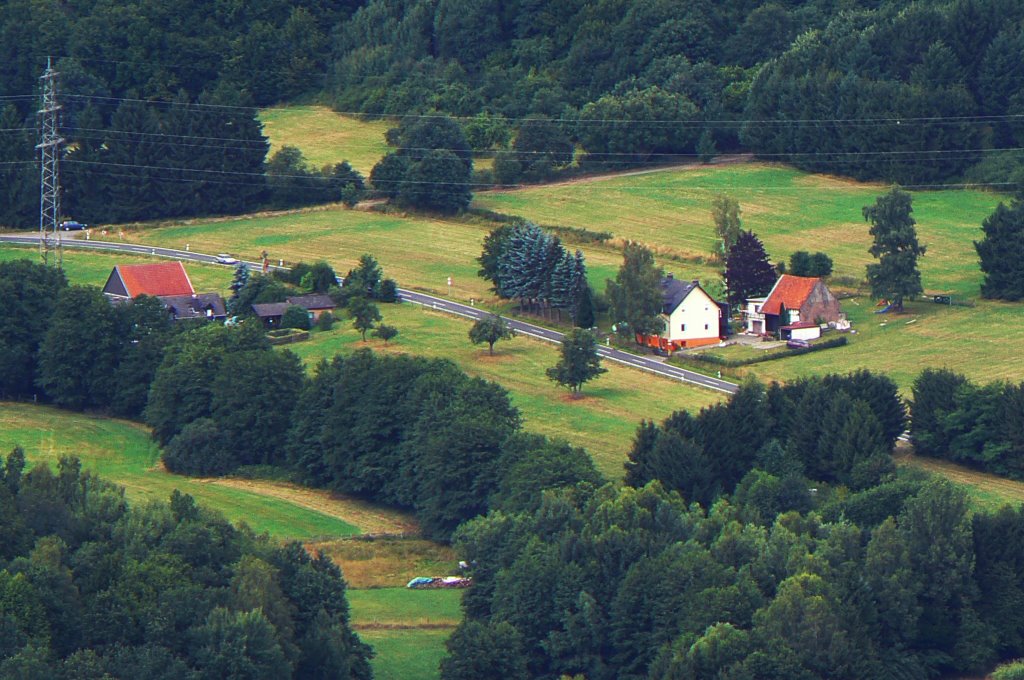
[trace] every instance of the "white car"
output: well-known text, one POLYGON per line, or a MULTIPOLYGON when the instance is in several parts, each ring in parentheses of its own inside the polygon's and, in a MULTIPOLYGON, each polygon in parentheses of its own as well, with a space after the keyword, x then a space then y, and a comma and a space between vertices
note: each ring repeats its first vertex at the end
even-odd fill
POLYGON ((221 264, 231 265, 238 264, 238 260, 229 254, 225 254, 221 253, 223 254, 218 254, 215 258, 215 262, 221 264))

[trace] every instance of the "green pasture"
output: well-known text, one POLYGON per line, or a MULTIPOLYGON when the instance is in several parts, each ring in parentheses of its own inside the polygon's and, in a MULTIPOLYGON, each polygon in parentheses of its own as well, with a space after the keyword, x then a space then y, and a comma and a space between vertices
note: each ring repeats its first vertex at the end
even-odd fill
MULTIPOLYGON (((863 278, 865 265, 871 260, 869 226, 862 217, 862 207, 874 203, 875 198, 889 190, 887 186, 803 173, 790 167, 754 163, 715 167, 705 166, 596 178, 578 182, 477 194, 475 206, 523 216, 537 222, 608 231, 621 239, 639 240, 661 252, 686 257, 709 255, 714 241, 711 205, 715 195, 724 194, 739 200, 743 226, 756 232, 764 242, 773 262, 785 260, 796 250, 824 251, 835 260, 835 275, 863 278)), ((921 265, 924 287, 928 290, 977 297, 981 278, 972 241, 981 237, 980 222, 993 211, 1001 196, 979 191, 949 190, 912 193, 920 243, 929 246, 921 265)))
POLYGON ((445 643, 452 631, 461 620, 461 590, 412 590, 404 588, 358 589, 349 588, 346 594, 350 606, 352 626, 363 640, 374 647, 376 655, 371 662, 376 679, 433 679, 439 677, 439 663, 445 652, 445 643))
POLYGON ((355 117, 341 115, 323 106, 291 106, 265 109, 260 112, 259 117, 264 126, 264 132, 271 144, 271 155, 285 145, 299 148, 308 162, 316 168, 347 161, 364 176, 368 176, 371 168, 389 151, 384 139, 384 132, 395 124, 386 120, 365 121, 355 117))
MULTIPOLYGON (((976 382, 985 383, 1000 380, 1024 381, 1024 363, 1016 346, 1024 310, 1020 305, 979 300, 976 307, 945 306, 922 300, 907 303, 903 314, 876 314, 877 306, 864 296, 842 300, 842 305, 856 332, 847 335, 849 343, 845 346, 756 364, 729 371, 740 376, 750 373, 764 380, 784 380, 833 372, 843 373, 862 368, 886 374, 896 382, 905 396, 909 396, 913 381, 925 367, 941 367, 967 374, 976 382)), ((715 353, 738 358, 756 350, 730 347, 715 353)))
POLYGON ((47 462, 54 470, 60 457, 73 455, 81 459, 84 469, 94 471, 102 477, 125 487, 127 496, 134 504, 154 500, 166 501, 174 489, 190 494, 201 504, 220 511, 232 522, 244 521, 257 532, 267 532, 276 537, 301 540, 317 537, 357 534, 356 528, 340 520, 285 501, 246 491, 218 485, 207 480, 171 475, 159 467, 159 449, 151 439, 148 430, 137 423, 59 410, 51 407, 17 403, 0 403, 0 450, 5 456, 16 444, 24 447, 30 463, 47 462))
POLYGON ((558 346, 522 336, 495 344, 495 356, 489 356, 486 345, 471 345, 467 336, 470 325, 466 320, 410 304, 380 305, 384 323, 398 327, 399 335, 387 344, 369 337, 365 345, 347 320, 340 320, 333 331, 314 333, 309 341, 287 346, 308 364, 366 346, 382 352, 398 352, 452 360, 470 374, 497 382, 510 391, 513 402, 522 412, 525 430, 565 439, 589 452, 598 468, 611 479, 621 478, 622 467, 637 427, 642 419, 660 421, 676 410, 696 411, 701 407, 720 401, 724 395, 607 362, 608 372, 583 387, 583 399, 570 400, 567 391, 546 378, 544 371, 558 361, 558 346))
POLYGON ((439 665, 445 654, 445 643, 451 633, 451 629, 366 629, 357 631, 363 641, 373 646, 377 655, 371 662, 375 680, 434 680, 440 676, 439 665))
POLYGON ((462 620, 461 603, 462 589, 433 589, 419 590, 397 587, 398 588, 348 589, 347 594, 353 624, 363 627, 412 626, 427 627, 455 626, 462 620))
MULTIPOLYGON (((114 266, 122 264, 140 264, 154 262, 167 262, 169 258, 149 257, 129 254, 91 250, 82 250, 68 247, 64 249, 62 263, 68 281, 74 284, 102 287, 106 282, 114 266)), ((185 261, 184 266, 196 292, 219 292, 226 295, 233 276, 233 268, 221 265, 209 265, 185 261)), ((39 262, 38 249, 25 246, 16 246, 0 242, 0 261, 8 261, 20 259, 28 259, 34 262, 39 262)))
MULTIPOLYGON (((548 223, 613 232, 612 243, 584 245, 592 284, 600 291, 622 261, 618 247, 624 239, 638 239, 652 246, 664 267, 680 278, 716 278, 716 268, 699 262, 713 244, 710 208, 713 195, 724 192, 740 200, 744 225, 761 235, 774 259, 786 259, 794 250, 825 251, 835 260, 836 278, 863 279, 870 234, 860 212, 888 187, 802 173, 782 166, 751 163, 716 167, 698 166, 587 179, 555 185, 477 194, 475 205, 548 223)), ((147 243, 175 246, 188 242, 203 252, 230 251, 251 259, 266 247, 273 257, 289 261, 326 259, 344 272, 365 252, 372 253, 402 286, 448 296, 446 278, 453 276, 451 298, 499 305, 476 274, 482 239, 494 225, 481 221, 380 213, 331 207, 286 214, 212 221, 145 229, 127 237, 147 243)), ((858 332, 847 347, 742 369, 770 380, 834 370, 870 369, 890 372, 905 391, 923 367, 948 366, 971 375, 975 380, 1024 379, 1024 362, 1014 360, 1013 344, 1021 307, 978 300, 976 307, 932 307, 930 303, 910 303, 910 316, 894 317, 885 325, 864 307, 872 302, 862 299, 843 303, 858 332)), ((952 294, 961 299, 976 298, 982 277, 973 246, 983 220, 992 210, 1001 196, 977 191, 914 192, 915 212, 921 241, 929 248, 920 265, 926 292, 952 294)))

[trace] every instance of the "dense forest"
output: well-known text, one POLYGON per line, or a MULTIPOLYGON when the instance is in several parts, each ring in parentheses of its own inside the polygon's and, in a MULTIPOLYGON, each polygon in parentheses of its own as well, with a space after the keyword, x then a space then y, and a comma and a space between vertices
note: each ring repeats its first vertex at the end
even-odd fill
POLYGON ((56 472, 42 464, 26 470, 24 451, 16 447, 0 465, 0 677, 25 679, 148 678, 155 680, 210 680, 228 678, 371 678, 370 651, 349 628, 345 580, 330 559, 310 556, 301 544, 278 545, 243 528, 234 528, 222 517, 196 505, 192 498, 174 491, 169 501, 128 508, 123 489, 83 471, 77 458, 62 458, 56 472))
POLYGON ((457 184, 461 209, 473 183, 544 180, 554 171, 591 170, 740 151, 814 170, 921 186, 970 181, 1004 189, 1021 186, 1024 101, 1024 7, 1013 0, 952 0, 942 3, 856 1, 692 2, 517 0, 426 0, 327 2, 171 3, 161 1, 42 3, 15 0, 0 7, 0 152, 0 224, 30 226, 36 213, 32 162, 40 75, 50 54, 61 74, 62 132, 66 140, 66 204, 69 214, 91 221, 122 221, 161 216, 231 213, 255 207, 341 200, 346 186, 358 184, 345 169, 309 168, 293 153, 270 163, 254 108, 304 97, 325 100, 340 111, 397 116, 448 115, 459 121, 472 150, 498 154, 493 175, 462 179, 444 152, 462 153, 461 148, 440 148, 408 189, 422 188, 410 203, 444 210, 424 187, 435 181, 457 184), (277 190, 269 174, 292 186, 290 195, 277 190), (33 50, 18 49, 25 34, 33 35, 33 50), (294 179, 308 187, 296 197, 294 179))
MULTIPOLYGON (((262 329, 250 324, 171 327, 163 310, 150 298, 112 308, 95 288, 68 285, 59 272, 22 260, 0 264, 0 284, 13 312, 0 327, 0 355, 22 370, 1 372, 3 396, 38 398, 68 408, 127 415, 150 424, 170 470, 185 474, 223 474, 247 465, 268 466, 297 480, 415 511, 427 536, 452 542, 470 568, 475 584, 463 600, 467 619, 451 637, 443 677, 478 678, 485 669, 503 668, 503 677, 743 677, 925 678, 941 672, 974 672, 1024 653, 1024 625, 1014 604, 1024 597, 1024 542, 1019 541, 1020 511, 972 514, 961 490, 896 471, 891 454, 907 412, 891 379, 864 371, 763 386, 751 380, 725 403, 639 425, 625 468, 625 486, 605 485, 584 451, 525 431, 505 389, 468 375, 449 362, 363 352, 321 363, 309 376, 293 353, 270 349, 262 329)), ((294 602, 275 620, 276 592, 292 599, 288 560, 303 560, 301 549, 261 547, 252 560, 237 552, 201 573, 209 593, 163 648, 149 637, 152 602, 140 595, 115 611, 140 622, 130 641, 78 621, 38 593, 44 623, 17 620, 3 663, 75 677, 81 663, 115 673, 156 663, 214 678, 227 662, 212 646, 241 639, 275 670, 306 668, 325 636, 322 626, 344 629, 343 598, 323 617, 294 602), (260 578, 268 601, 258 616, 241 600, 239 579, 260 578), (61 648, 48 632, 61 625, 81 631, 61 648)), ((40 467, 22 479, 17 451, 3 470, 13 492, 0 485, 0 509, 30 513, 5 523, 9 578, 17 580, 37 558, 74 580, 110 539, 114 569, 77 587, 83 612, 107 611, 87 598, 134 592, 130 579, 148 571, 118 566, 128 557, 147 563, 119 530, 145 521, 124 519, 123 497, 65 462, 56 476, 40 467), (71 508, 38 499, 52 488, 71 508), (112 502, 89 501, 102 490, 112 502)), ((950 372, 925 371, 914 385, 913 435, 925 455, 947 456, 1005 474, 1020 473, 1020 387, 1005 385, 977 386, 950 372)), ((163 516, 171 537, 184 516, 214 521, 179 496, 166 508, 132 510, 163 516)), ((359 669, 366 652, 331 633, 327 638, 345 643, 327 657, 359 669)), ((175 583, 190 579, 189 553, 170 560, 177 570, 158 572, 175 583)), ((157 550, 166 550, 156 529, 144 532, 157 550)), ((243 530, 230 535, 258 546, 243 530)))

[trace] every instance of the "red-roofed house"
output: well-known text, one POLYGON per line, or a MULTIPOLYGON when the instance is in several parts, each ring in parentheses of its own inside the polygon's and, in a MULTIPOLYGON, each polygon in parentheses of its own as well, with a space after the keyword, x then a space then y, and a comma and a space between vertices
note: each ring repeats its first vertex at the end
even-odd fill
POLYGON ((743 313, 746 331, 753 334, 762 335, 781 332, 785 340, 797 329, 799 337, 806 338, 808 329, 823 323, 840 321, 841 315, 839 302, 820 278, 782 275, 766 298, 752 298, 747 300, 743 313))
POLYGON ((103 288, 104 293, 114 299, 132 299, 140 295, 149 295, 154 297, 193 295, 195 292, 188 276, 180 261, 147 264, 129 265, 116 265, 103 288))

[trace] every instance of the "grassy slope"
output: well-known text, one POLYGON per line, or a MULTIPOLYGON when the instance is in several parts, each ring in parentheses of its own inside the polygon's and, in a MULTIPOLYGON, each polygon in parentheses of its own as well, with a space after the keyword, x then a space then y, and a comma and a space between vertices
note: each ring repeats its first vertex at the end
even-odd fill
POLYGON ((129 499, 136 503, 152 500, 166 500, 175 488, 192 495, 200 502, 223 513, 232 521, 244 521, 257 531, 265 531, 282 538, 304 539, 334 535, 350 535, 359 532, 355 527, 332 516, 283 500, 201 479, 177 476, 166 473, 158 466, 159 450, 144 427, 133 422, 69 412, 48 407, 26 404, 0 403, 0 452, 7 453, 16 445, 24 447, 30 462, 48 462, 53 468, 61 456, 76 455, 82 460, 84 468, 125 487, 129 499))
POLYGON ((261 110, 260 119, 264 125, 264 134, 271 140, 271 154, 286 145, 298 147, 310 164, 317 168, 347 160, 359 172, 367 177, 374 164, 388 151, 384 139, 384 132, 394 124, 387 121, 366 121, 340 115, 323 106, 281 107, 261 110))
MULTIPOLYGON (((825 251, 836 261, 836 275, 863 277, 864 265, 872 260, 867 251, 871 240, 860 209, 888 190, 886 186, 802 173, 789 167, 753 163, 719 167, 700 167, 607 178, 602 180, 479 195, 475 203, 481 207, 517 214, 542 222, 610 231, 618 237, 638 240, 680 255, 705 255, 711 251, 714 238, 710 213, 712 197, 721 193, 739 200, 744 227, 758 233, 774 261, 785 260, 795 250, 825 251)), ((992 211, 1000 198, 987 192, 957 191, 914 192, 914 210, 920 240, 930 251, 920 264, 926 290, 977 296, 980 274, 971 240, 981 237, 980 221, 992 211)))
POLYGON ((348 596, 352 613, 353 626, 364 640, 375 647, 378 656, 371 662, 377 679, 421 679, 438 677, 438 665, 444 653, 444 643, 461 618, 460 602, 461 590, 410 590, 402 588, 369 590, 348 590, 348 596))
POLYGON ((499 383, 511 391, 513 402, 523 413, 525 430, 567 439, 572 443, 586 448, 601 471, 612 479, 623 475, 622 464, 636 428, 642 418, 661 420, 675 410, 686 409, 693 411, 722 399, 718 393, 685 387, 674 381, 653 378, 637 371, 608 363, 609 372, 584 386, 582 400, 568 400, 566 391, 545 378, 545 369, 557 362, 557 346, 523 337, 496 344, 494 357, 488 355, 486 346, 473 346, 467 338, 468 325, 464 320, 408 304, 381 306, 384 322, 397 327, 401 333, 386 346, 376 339, 364 344, 346 320, 341 322, 331 332, 314 334, 310 341, 288 346, 308 363, 366 346, 378 351, 411 353, 424 356, 448 358, 470 373, 499 383))

